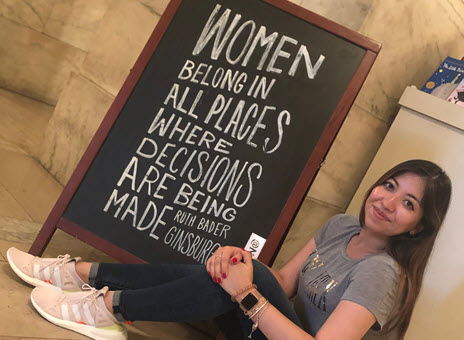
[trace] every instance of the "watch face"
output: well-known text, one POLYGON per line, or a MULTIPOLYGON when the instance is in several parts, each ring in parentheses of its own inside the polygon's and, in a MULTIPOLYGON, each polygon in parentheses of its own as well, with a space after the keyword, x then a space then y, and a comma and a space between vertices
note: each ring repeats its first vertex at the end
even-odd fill
POLYGON ((250 293, 242 299, 241 304, 248 310, 250 310, 258 301, 258 299, 251 293, 250 293))

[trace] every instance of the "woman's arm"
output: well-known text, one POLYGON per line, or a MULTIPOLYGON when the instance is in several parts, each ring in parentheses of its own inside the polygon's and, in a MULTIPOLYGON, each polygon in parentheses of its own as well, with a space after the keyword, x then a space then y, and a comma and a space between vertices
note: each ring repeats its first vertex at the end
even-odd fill
MULTIPOLYGON (((261 330, 269 340, 286 338, 295 339, 305 339, 330 340, 334 339, 351 340, 359 340, 375 322, 375 318, 373 314, 363 306, 350 301, 342 300, 316 335, 312 337, 297 326, 271 305, 264 311, 260 318, 258 325, 261 330)), ((244 252, 243 256, 244 262, 230 267, 230 277, 221 284, 222 288, 226 290, 231 295, 241 288, 249 285, 253 278, 253 269, 251 257, 249 253, 244 252)), ((249 291, 236 296, 237 301, 241 301, 250 291, 249 291)), ((257 321, 255 316, 253 322, 257 321)))
POLYGON ((304 262, 312 252, 316 251, 316 245, 313 237, 305 246, 274 275, 280 277, 280 282, 282 287, 288 297, 292 297, 296 294, 298 283, 298 278, 299 272, 304 262))
MULTIPOLYGON (((278 271, 266 266, 273 274, 288 297, 293 297, 296 293, 298 281, 298 274, 302 265, 307 258, 316 248, 314 238, 312 238, 285 266, 278 271)), ((221 283, 223 279, 228 278, 230 265, 236 264, 241 262, 243 258, 242 253, 244 250, 237 247, 226 246, 218 249, 216 251, 208 260, 206 266, 208 272, 216 282, 221 283), (220 257, 215 256, 220 255, 220 257)))
POLYGON ((342 300, 321 328, 314 338, 297 326, 271 305, 265 310, 260 319, 258 324, 259 328, 269 340, 279 340, 283 339, 302 340, 310 339, 323 340, 360 340, 374 323, 375 319, 374 315, 361 305, 348 301, 342 300))

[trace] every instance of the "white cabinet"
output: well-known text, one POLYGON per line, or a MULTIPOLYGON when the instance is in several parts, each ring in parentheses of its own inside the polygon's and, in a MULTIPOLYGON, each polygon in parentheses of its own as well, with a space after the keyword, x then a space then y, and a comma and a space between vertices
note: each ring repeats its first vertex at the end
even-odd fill
POLYGON ((453 187, 450 208, 437 240, 424 278, 422 290, 414 312, 410 327, 406 336, 408 340, 464 339, 463 321, 464 317, 464 107, 457 106, 418 90, 414 87, 408 87, 404 92, 399 102, 401 106, 400 110, 348 208, 347 213, 357 215, 365 192, 378 177, 394 165, 405 160, 419 158, 432 161, 443 167, 450 177, 453 187))

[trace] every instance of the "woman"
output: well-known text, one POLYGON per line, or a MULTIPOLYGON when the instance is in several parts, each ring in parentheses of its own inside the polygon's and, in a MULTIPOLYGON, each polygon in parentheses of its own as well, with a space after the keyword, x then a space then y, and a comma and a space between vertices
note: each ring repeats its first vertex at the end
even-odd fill
MULTIPOLYGON (((379 339, 389 332, 396 338, 402 339, 407 329, 415 302, 420 291, 424 270, 448 207, 451 193, 451 184, 447 175, 436 164, 422 160, 411 160, 398 165, 386 173, 368 190, 361 209, 359 219, 345 215, 335 215, 282 269, 277 272, 252 259, 250 254, 242 249, 231 247, 219 248, 208 261, 206 267, 201 265, 137 265, 85 263, 68 255, 53 259, 41 259, 12 248, 7 253, 10 266, 25 281, 36 286, 52 285, 65 290, 84 290, 78 293, 64 293, 57 289, 38 287, 32 291, 31 300, 38 312, 51 322, 97 339, 124 339, 126 335, 117 322, 126 320, 185 321, 208 319, 236 310, 244 336, 249 334, 256 339, 379 339), (288 298, 296 295, 295 308, 300 310, 300 320, 288 298)), ((226 334, 235 329, 222 325, 226 334)))

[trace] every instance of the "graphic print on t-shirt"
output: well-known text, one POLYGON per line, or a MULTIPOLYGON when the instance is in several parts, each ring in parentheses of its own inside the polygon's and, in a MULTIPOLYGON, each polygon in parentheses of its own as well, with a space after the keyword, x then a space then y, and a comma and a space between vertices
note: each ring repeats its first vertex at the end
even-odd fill
POLYGON ((338 282, 333 279, 326 271, 322 260, 319 256, 316 249, 309 257, 309 261, 302 267, 301 273, 304 277, 307 271, 309 271, 306 275, 312 278, 305 284, 305 293, 307 294, 308 298, 316 307, 325 312, 327 312, 326 307, 326 299, 327 295, 333 288, 337 286, 338 282))

